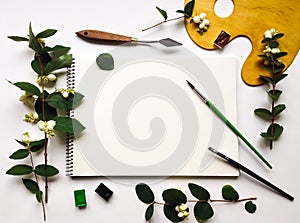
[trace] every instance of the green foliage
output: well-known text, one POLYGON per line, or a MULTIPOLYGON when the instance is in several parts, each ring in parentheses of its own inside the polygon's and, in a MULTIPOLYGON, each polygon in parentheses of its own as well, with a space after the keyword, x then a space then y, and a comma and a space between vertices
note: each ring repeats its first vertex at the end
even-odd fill
POLYGON ((252 214, 256 212, 256 208, 257 208, 255 204, 251 201, 247 201, 245 204, 245 209, 247 212, 252 214))
POLYGON ((214 213, 214 211, 211 205, 207 202, 197 202, 195 206, 194 207, 194 215, 197 221, 199 222, 203 222, 213 217, 214 213))
POLYGON ((58 32, 54 29, 47 29, 35 35, 30 22, 28 37, 16 36, 8 36, 9 39, 18 42, 27 42, 30 49, 33 50, 33 59, 30 63, 36 77, 33 79, 37 81, 38 85, 23 81, 21 82, 10 83, 26 93, 20 99, 24 104, 34 109, 24 117, 29 117, 29 122, 36 124, 39 130, 44 131, 44 138, 39 140, 32 140, 28 132, 23 134, 21 140, 16 140, 23 148, 18 150, 11 154, 9 158, 15 160, 25 160, 26 164, 18 164, 7 170, 6 174, 16 176, 29 175, 36 180, 28 179, 22 179, 23 184, 28 190, 34 194, 38 202, 42 204, 44 216, 44 221, 46 221, 45 207, 43 199, 44 193, 46 202, 48 197, 48 177, 53 177, 60 173, 57 168, 48 164, 48 144, 49 138, 55 135, 54 130, 70 133, 81 133, 86 128, 77 120, 69 117, 65 117, 66 111, 73 109, 80 104, 84 96, 73 89, 60 89, 60 91, 55 90, 52 94, 45 89, 49 86, 53 87, 58 77, 65 73, 62 69, 70 67, 73 62, 73 56, 69 54, 70 48, 60 45, 55 45, 54 47, 46 46, 44 39, 52 36, 58 32), (40 164, 35 167, 34 160, 35 156, 38 156, 44 154, 44 164, 40 164), (42 178, 45 182, 45 192, 41 191, 38 178, 42 178), (66 92, 68 94, 66 98, 62 94, 66 92), (45 153, 38 153, 43 149, 45 153), (50 81, 54 84, 47 85, 50 81))
POLYGON ((186 18, 190 18, 192 16, 195 2, 195 0, 192 0, 186 4, 184 8, 184 10, 177 10, 176 12, 184 14, 186 18))
POLYGON ((40 176, 45 177, 51 177, 57 175, 59 173, 58 169, 50 165, 46 165, 43 164, 36 166, 34 170, 35 173, 40 176))
POLYGON ((267 92, 268 96, 271 101, 271 109, 265 108, 259 108, 254 110, 254 113, 259 117, 270 122, 267 132, 261 132, 260 135, 266 140, 270 141, 270 149, 274 148, 273 147, 273 141, 279 138, 283 132, 284 128, 280 125, 274 122, 279 118, 280 114, 286 109, 286 105, 282 104, 275 105, 284 91, 276 89, 278 83, 289 75, 283 73, 285 66, 281 58, 287 55, 287 52, 281 52, 279 49, 280 44, 278 40, 284 36, 284 33, 279 33, 276 29, 272 28, 272 29, 265 32, 269 32, 266 38, 263 39, 262 42, 265 46, 264 54, 258 56, 263 60, 261 64, 265 70, 266 70, 271 74, 268 76, 260 75, 260 79, 264 81, 270 88, 267 92))
POLYGON ((222 197, 227 200, 236 201, 239 199, 239 195, 237 191, 230 185, 225 185, 222 189, 222 197))
POLYGON ((56 117, 52 120, 56 121, 56 125, 55 125, 54 129, 60 132, 69 133, 81 133, 85 128, 78 120, 73 118, 67 117, 56 117))
POLYGON ((60 92, 54 92, 47 97, 47 103, 54 108, 62 110, 67 110, 72 109, 78 106, 81 102, 84 97, 82 94, 76 92, 75 94, 70 94, 68 98, 64 98, 60 92))
POLYGON ((168 19, 168 16, 166 11, 158 7, 156 7, 156 8, 163 17, 165 21, 168 19))
POLYGON ((46 141, 45 139, 40 139, 42 140, 34 141, 30 142, 29 147, 30 145, 30 151, 33 152, 37 152, 44 148, 46 141))
POLYGON ((101 54, 96 58, 96 62, 99 68, 103 70, 113 70, 114 68, 114 60, 111 54, 107 53, 103 53, 101 54))
POLYGON ((256 115, 262 118, 267 120, 271 120, 272 118, 272 114, 268 109, 262 108, 257 108, 259 109, 255 109, 255 111, 254 111, 256 115))
POLYGON ((164 10, 157 6, 156 7, 157 11, 161 14, 164 20, 163 21, 156 24, 148 28, 142 30, 145 31, 158 26, 166 22, 171 21, 172 21, 183 18, 190 18, 192 16, 194 8, 195 2, 195 0, 192 0, 186 4, 183 10, 182 9, 178 10, 175 11, 178 13, 182 14, 184 15, 176 18, 168 19, 168 13, 164 10))
POLYGON ((19 149, 10 156, 8 157, 11 159, 22 159, 26 158, 29 154, 28 150, 26 149, 19 149))
POLYGON ((261 136, 267 140, 273 141, 278 139, 281 135, 283 132, 284 128, 280 125, 276 123, 271 124, 268 128, 267 131, 268 132, 263 132, 262 131, 261 136))
POLYGON ((166 218, 170 220, 172 222, 181 222, 182 220, 183 219, 178 216, 178 212, 175 210, 176 204, 164 204, 163 209, 164 213, 166 218))
POLYGON ((163 199, 167 204, 176 205, 187 202, 187 198, 185 194, 181 191, 177 189, 168 189, 162 192, 164 193, 162 195, 163 199))
POLYGON ((5 173, 9 175, 13 175, 15 176, 31 174, 33 171, 33 170, 32 166, 27 165, 23 164, 20 164, 16 165, 10 168, 10 169, 5 173))
POLYGON ((189 209, 186 203, 195 203, 194 208, 194 216, 197 222, 204 222, 210 219, 214 216, 214 211, 212 205, 213 202, 232 202, 234 203, 246 201, 245 208, 247 212, 252 213, 256 212, 256 205, 251 201, 257 198, 245 198, 239 200, 239 196, 237 191, 230 185, 225 185, 222 189, 222 195, 225 200, 214 200, 210 198, 210 193, 203 187, 199 185, 193 183, 189 183, 188 187, 191 193, 197 200, 188 200, 186 195, 182 191, 178 189, 167 189, 163 191, 162 196, 164 203, 158 202, 155 201, 154 194, 150 187, 144 183, 140 183, 136 185, 135 190, 139 200, 148 205, 145 213, 145 217, 146 221, 151 220, 154 212, 154 206, 155 204, 163 206, 163 212, 165 216, 169 221, 174 222, 181 222, 186 219, 189 215, 189 209))
POLYGON ((47 101, 43 100, 43 97, 46 98, 48 97, 49 93, 46 91, 44 91, 44 96, 42 97, 37 98, 36 102, 34 107, 36 112, 39 116, 40 121, 41 120, 47 120, 45 121, 52 120, 58 115, 57 109, 49 105, 47 101))
POLYGON ((154 194, 150 187, 147 184, 141 183, 137 185, 136 184, 135 190, 138 197, 143 203, 150 204, 154 202, 154 194))
POLYGON ((145 214, 145 218, 147 222, 148 221, 152 218, 154 211, 154 204, 153 203, 151 204, 147 207, 145 214))
POLYGON ((19 82, 13 83, 9 82, 12 84, 24 91, 32 95, 35 95, 39 97, 41 96, 41 92, 40 92, 39 88, 32 84, 27 82, 19 82))
POLYGON ((200 200, 208 200, 210 199, 210 195, 208 191, 204 188, 196 184, 190 183, 189 182, 188 186, 193 196, 200 200))

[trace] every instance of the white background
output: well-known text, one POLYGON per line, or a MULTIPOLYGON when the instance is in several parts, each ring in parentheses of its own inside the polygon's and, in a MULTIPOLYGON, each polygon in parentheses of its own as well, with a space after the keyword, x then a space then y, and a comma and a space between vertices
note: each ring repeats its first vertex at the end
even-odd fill
MULTIPOLYGON (((234 204, 214 204, 215 216, 208 222, 231 222, 235 223, 266 222, 297 222, 300 216, 299 190, 300 186, 299 174, 300 168, 299 161, 300 153, 298 140, 300 123, 298 114, 300 109, 298 96, 300 92, 298 85, 300 81, 299 71, 300 63, 299 56, 286 72, 290 75, 279 85, 285 91, 280 100, 288 106, 279 121, 285 128, 283 136, 276 142, 272 151, 268 151, 268 146, 260 139, 259 132, 266 129, 266 123, 253 115, 254 108, 268 105, 264 87, 250 87, 244 84, 240 76, 241 67, 251 48, 250 42, 245 38, 238 38, 232 42, 221 51, 206 51, 193 44, 186 32, 182 20, 168 23, 147 32, 140 31, 144 28, 162 20, 162 18, 154 7, 158 6, 168 11, 170 18, 178 16, 175 11, 183 8, 183 1, 152 0, 144 1, 135 0, 117 1, 90 0, 80 1, 36 1, 32 0, 22 1, 10 0, 0 6, 0 43, 1 55, 0 66, 1 104, 0 121, 1 125, 0 178, 0 222, 42 222, 42 214, 40 205, 36 202, 34 196, 23 188, 20 178, 5 175, 6 170, 17 162, 7 159, 11 153, 19 148, 15 141, 24 131, 32 130, 28 124, 22 122, 23 115, 28 111, 18 101, 21 91, 9 84, 5 79, 13 81, 31 81, 35 79, 30 67, 32 52, 28 50, 26 43, 17 43, 8 39, 7 35, 27 35, 29 22, 32 22, 33 29, 36 33, 48 28, 58 29, 58 33, 53 37, 47 40, 48 45, 60 44, 70 46, 74 55, 91 54, 96 55, 109 50, 115 46, 110 46, 91 44, 83 41, 76 36, 75 32, 84 29, 98 29, 148 39, 154 39, 169 37, 183 43, 185 47, 200 55, 235 55, 238 60, 237 72, 238 108, 238 128, 245 133, 251 142, 262 150, 263 155, 274 165, 273 170, 268 170, 244 144, 240 143, 240 161, 255 171, 295 196, 295 201, 291 202, 251 179, 243 173, 237 179, 223 178, 170 178, 151 185, 158 201, 162 201, 161 194, 163 190, 172 187, 187 189, 187 183, 194 182, 207 188, 215 199, 221 198, 220 191, 223 185, 232 184, 240 193, 241 197, 257 196, 257 212, 252 215, 245 212, 242 203, 234 204)), ((91 223, 98 222, 144 222, 144 212, 147 207, 136 198, 134 187, 137 182, 152 182, 150 178, 124 178, 120 179, 90 178, 72 179, 65 176, 65 150, 63 138, 58 137, 50 142, 50 149, 49 162, 56 166, 60 169, 60 175, 50 183, 49 203, 47 205, 47 216, 48 222, 87 222, 91 223), (79 209, 74 206, 73 190, 82 188, 86 190, 88 206, 84 209, 79 209), (93 191, 102 182, 115 192, 113 196, 107 203, 93 191)), ((152 222, 168 222, 162 212, 162 208, 158 206, 155 210, 152 222)), ((218 14, 224 14, 230 12, 229 0, 219 0, 218 14)), ((188 222, 196 222, 192 216, 188 222)))

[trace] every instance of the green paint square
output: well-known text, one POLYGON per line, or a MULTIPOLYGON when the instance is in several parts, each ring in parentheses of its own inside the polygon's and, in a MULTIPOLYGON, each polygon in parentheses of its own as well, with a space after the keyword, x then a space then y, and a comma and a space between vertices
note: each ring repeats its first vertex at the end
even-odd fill
POLYGON ((83 207, 87 206, 85 191, 84 189, 80 190, 76 190, 74 191, 75 205, 77 207, 83 207))

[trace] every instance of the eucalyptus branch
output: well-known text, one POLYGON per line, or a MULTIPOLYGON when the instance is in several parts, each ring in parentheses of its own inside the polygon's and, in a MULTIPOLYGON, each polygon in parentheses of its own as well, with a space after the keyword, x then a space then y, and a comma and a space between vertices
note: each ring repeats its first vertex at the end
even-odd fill
POLYGON ((279 48, 279 44, 278 39, 284 36, 284 34, 278 32, 278 30, 274 28, 266 31, 264 35, 266 36, 261 42, 265 44, 265 48, 262 55, 259 55, 263 61, 262 65, 271 75, 267 76, 260 75, 260 77, 266 84, 270 85, 270 89, 267 93, 271 101, 270 110, 266 108, 259 108, 254 111, 256 115, 270 122, 270 124, 266 132, 262 132, 261 135, 264 139, 268 140, 270 144, 270 149, 274 148, 273 147, 273 141, 277 140, 281 135, 284 129, 282 126, 275 122, 279 116, 286 108, 285 104, 280 104, 276 105, 276 103, 280 97, 282 91, 277 89, 277 83, 286 77, 288 75, 283 73, 285 66, 281 58, 287 55, 287 52, 281 52, 279 48))

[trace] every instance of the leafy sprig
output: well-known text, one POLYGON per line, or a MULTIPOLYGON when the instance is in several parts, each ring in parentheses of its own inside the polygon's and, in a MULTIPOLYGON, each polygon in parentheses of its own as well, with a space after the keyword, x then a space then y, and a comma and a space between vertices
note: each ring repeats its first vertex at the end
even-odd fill
POLYGON ((277 84, 288 75, 283 73, 285 66, 282 60, 282 57, 286 56, 288 52, 281 52, 279 48, 279 42, 277 41, 285 35, 283 33, 279 33, 277 29, 273 28, 266 31, 264 35, 265 37, 262 42, 265 46, 263 53, 258 57, 262 58, 262 66, 271 74, 268 76, 260 75, 260 79, 264 81, 265 84, 270 86, 270 90, 267 90, 267 94, 271 102, 271 109, 265 108, 261 108, 255 109, 254 113, 259 117, 270 122, 271 122, 266 132, 262 132, 260 135, 266 140, 270 142, 270 149, 274 148, 273 147, 273 142, 279 138, 283 132, 284 128, 283 126, 275 122, 279 117, 282 112, 286 109, 286 104, 276 104, 280 97, 283 92, 282 90, 277 89, 277 84))
POLYGON ((154 213, 154 205, 162 205, 164 214, 166 218, 172 222, 181 222, 184 220, 189 218, 189 208, 187 203, 195 203, 193 208, 194 216, 197 222, 203 222, 213 217, 214 215, 214 210, 211 203, 220 202, 230 202, 234 203, 241 202, 245 202, 245 210, 249 213, 253 214, 256 210, 256 206, 252 201, 257 199, 255 197, 240 199, 237 191, 230 185, 225 185, 222 189, 222 194, 223 200, 219 200, 211 199, 210 193, 203 187, 199 185, 193 183, 189 183, 188 187, 191 193, 196 199, 190 200, 189 201, 185 193, 178 189, 167 189, 163 191, 162 196, 164 202, 159 202, 155 201, 155 196, 152 190, 146 183, 141 183, 136 185, 135 189, 137 196, 139 200, 148 205, 146 209, 145 216, 146 221, 149 221, 152 217, 154 213))
POLYGON ((164 23, 172 21, 177 20, 184 18, 190 18, 192 15, 194 7, 195 1, 196 0, 192 0, 186 4, 183 10, 176 10, 176 12, 181 14, 183 15, 175 18, 168 19, 168 12, 167 14, 166 10, 162 9, 161 8, 157 6, 156 8, 159 13, 160 13, 164 20, 163 21, 149 27, 142 30, 143 31, 145 31, 153 28, 163 24, 164 23))
POLYGON ((45 205, 48 201, 48 189, 49 185, 48 178, 53 177, 59 174, 59 170, 48 162, 48 140, 57 134, 54 132, 73 133, 81 133, 85 128, 78 120, 71 118, 67 115, 69 110, 73 109, 80 104, 84 96, 72 89, 56 89, 50 94, 46 89, 49 83, 55 84, 58 77, 57 73, 61 74, 61 69, 65 69, 71 66, 73 62, 73 58, 71 54, 67 54, 71 48, 59 45, 52 47, 46 46, 44 39, 52 36, 58 31, 54 29, 47 29, 35 35, 32 30, 31 22, 29 25, 29 33, 27 37, 13 36, 8 36, 8 38, 18 42, 27 42, 29 48, 35 53, 31 62, 31 68, 35 73, 38 85, 23 81, 14 83, 10 81, 9 82, 24 92, 20 99, 26 106, 30 107, 33 111, 26 114, 24 120, 37 126, 43 133, 44 137, 40 140, 36 140, 27 132, 23 133, 20 140, 16 140, 22 147, 11 154, 10 159, 17 160, 23 160, 23 162, 16 165, 7 170, 6 174, 16 176, 22 176, 22 181, 26 189, 35 194, 36 198, 42 205, 44 221, 46 221, 46 210, 45 205), (36 164, 33 157, 40 155, 43 150, 44 158, 44 163, 36 164), (45 182, 45 188, 43 192, 39 183, 42 178, 45 182))

